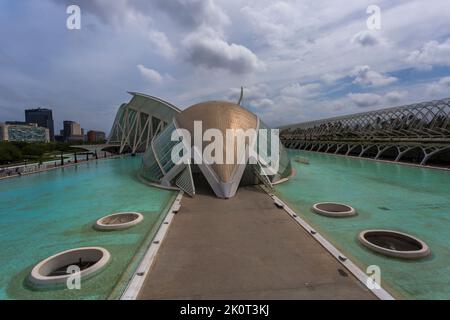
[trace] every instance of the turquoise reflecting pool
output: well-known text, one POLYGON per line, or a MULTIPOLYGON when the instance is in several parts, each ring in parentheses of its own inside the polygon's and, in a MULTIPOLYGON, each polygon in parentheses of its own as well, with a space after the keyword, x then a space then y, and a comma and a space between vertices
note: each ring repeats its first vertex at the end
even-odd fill
POLYGON ((102 299, 119 297, 125 287, 145 250, 154 235, 165 212, 175 197, 175 192, 150 187, 139 182, 135 176, 140 165, 141 157, 125 157, 98 161, 32 175, 0 181, 0 299, 102 299), (31 290, 24 281, 33 266, 42 259, 61 251, 82 246, 100 246, 106 248, 111 254, 111 260, 104 271, 90 279, 81 282, 81 290, 31 290), (96 220, 104 215, 124 211, 136 211, 144 214, 144 221, 132 228, 121 231, 100 232, 91 228, 96 220))
POLYGON ((296 177, 290 181, 276 187, 277 195, 291 205, 303 218, 317 229, 340 250, 364 270, 370 265, 378 265, 381 269, 381 277, 382 285, 397 297, 411 299, 450 299, 450 172, 360 159, 356 159, 303 151, 290 151, 293 160, 297 155, 310 159, 310 165, 292 162, 297 171, 296 177), (432 253, 430 257, 415 261, 401 260, 380 255, 370 251, 360 245, 356 238, 359 232, 365 229, 378 229, 394 229, 417 236, 430 246, 432 253), (329 218, 315 214, 310 209, 314 203, 328 201, 345 203, 357 208, 358 216, 343 218, 329 218))

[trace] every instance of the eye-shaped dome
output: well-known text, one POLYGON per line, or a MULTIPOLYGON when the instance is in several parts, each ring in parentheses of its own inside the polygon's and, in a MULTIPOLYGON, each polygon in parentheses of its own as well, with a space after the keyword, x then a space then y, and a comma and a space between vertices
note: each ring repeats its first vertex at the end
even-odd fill
MULTIPOLYGON (((186 129, 190 132, 192 138, 191 143, 194 144, 194 121, 201 121, 202 125, 202 130, 201 135, 203 136, 204 132, 209 129, 219 129, 225 138, 227 129, 232 129, 234 130, 241 129, 245 131, 249 129, 257 130, 258 122, 257 116, 240 106, 233 103, 221 101, 211 101, 193 105, 180 113, 174 118, 179 127, 186 129)), ((236 136, 234 136, 234 149, 229 151, 234 155, 233 164, 212 164, 211 166, 221 182, 229 182, 237 166, 237 159, 236 136)), ((224 142, 223 149, 223 155, 226 159, 227 151, 227 147, 224 142)), ((209 142, 204 140, 202 151, 209 142)))
POLYGON ((203 175, 207 182, 218 197, 225 198, 233 197, 239 185, 263 183, 267 186, 271 187, 273 183, 280 182, 291 174, 291 167, 289 157, 281 144, 277 135, 273 136, 271 129, 264 125, 256 115, 236 104, 222 101, 208 101, 191 106, 175 116, 160 134, 153 139, 144 156, 140 173, 140 177, 162 186, 169 187, 176 186, 191 195, 195 194, 195 183, 192 173, 203 175), (184 129, 186 133, 174 133, 184 141, 184 145, 189 151, 190 164, 176 162, 172 157, 172 152, 180 142, 172 140, 175 129, 184 129), (211 156, 221 161, 210 163, 205 159, 206 150, 211 151, 211 156), (267 168, 271 168, 271 161, 275 154, 279 165, 274 170, 268 172, 267 168), (278 150, 272 150, 272 141, 277 141, 278 150), (205 132, 209 129, 216 129, 208 132, 212 135, 205 138, 205 132), (220 147, 215 143, 217 138, 222 139, 220 147), (266 129, 264 135, 258 135, 260 129, 266 129), (238 139, 238 130, 245 135, 238 139), (251 152, 258 155, 252 158, 248 157, 251 152), (196 155, 204 161, 195 162, 196 155), (261 141, 265 142, 266 148, 260 146, 261 141), (185 138, 189 132, 189 139, 185 138), (254 134, 250 140, 248 136, 254 134), (271 150, 264 151, 267 147, 271 150))

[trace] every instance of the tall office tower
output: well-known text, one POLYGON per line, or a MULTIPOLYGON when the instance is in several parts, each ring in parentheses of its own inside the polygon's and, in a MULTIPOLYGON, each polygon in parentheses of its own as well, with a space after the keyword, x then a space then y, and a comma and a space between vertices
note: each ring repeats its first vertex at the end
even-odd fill
POLYGON ((67 141, 83 141, 84 139, 82 131, 80 124, 77 123, 73 121, 67 121, 67 120, 63 122, 63 126, 64 140, 67 141))
POLYGON ((38 108, 36 109, 29 109, 25 110, 25 121, 28 123, 34 123, 41 127, 49 129, 50 141, 54 141, 54 123, 52 115, 52 110, 50 109, 42 108, 38 108))
POLYGON ((63 130, 62 130, 64 138, 70 137, 72 134, 72 125, 73 121, 69 121, 65 120, 67 121, 63 121, 63 130))
POLYGON ((72 125, 72 135, 75 136, 82 136, 82 130, 80 124, 79 124, 75 122, 73 122, 72 125))

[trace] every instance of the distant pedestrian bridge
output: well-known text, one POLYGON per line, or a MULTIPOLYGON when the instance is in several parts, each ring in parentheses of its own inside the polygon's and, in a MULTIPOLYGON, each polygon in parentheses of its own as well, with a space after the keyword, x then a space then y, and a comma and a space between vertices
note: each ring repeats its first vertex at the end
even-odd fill
POLYGON ((120 149, 120 144, 116 144, 112 143, 110 144, 94 144, 90 145, 88 144, 76 145, 72 145, 70 146, 76 148, 80 149, 85 150, 91 153, 98 153, 106 151, 108 152, 112 152, 116 149, 120 149))
POLYGON ((280 128, 280 139, 287 148, 373 158, 397 161, 411 162, 423 165, 428 164, 437 164, 450 166, 450 99, 443 99, 390 108, 319 120, 289 125, 280 128))

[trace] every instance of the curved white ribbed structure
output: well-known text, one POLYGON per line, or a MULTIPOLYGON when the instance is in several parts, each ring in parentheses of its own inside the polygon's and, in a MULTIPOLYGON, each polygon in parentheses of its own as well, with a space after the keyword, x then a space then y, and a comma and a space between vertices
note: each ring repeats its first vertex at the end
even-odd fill
POLYGON ((192 196, 195 192, 195 186, 193 174, 201 174, 206 180, 216 195, 221 198, 229 198, 234 196, 240 184, 257 184, 262 183, 269 187, 274 183, 290 176, 291 172, 291 166, 288 156, 281 143, 277 144, 278 150, 272 150, 268 152, 259 147, 264 142, 267 147, 271 148, 271 130, 262 123, 256 115, 236 104, 222 101, 211 101, 194 105, 179 113, 175 117, 160 134, 153 139, 144 156, 140 173, 141 177, 155 184, 167 187, 176 186, 192 196), (238 139, 237 132, 251 130, 259 133, 256 139, 244 140, 245 148, 236 148, 237 143, 231 148, 224 144, 222 151, 225 159, 231 153, 232 162, 210 163, 204 159, 199 162, 194 160, 204 158, 204 152, 209 142, 202 141, 200 145, 196 144, 194 140, 184 135, 204 137, 204 133, 211 129, 215 130, 225 137, 230 128, 233 133, 231 137, 234 144, 238 139), (171 156, 173 148, 179 143, 179 139, 183 141, 185 150, 190 150, 190 163, 175 164, 171 156), (280 161, 276 172, 269 171, 271 160, 272 152, 278 152, 275 157, 280 161), (252 162, 249 150, 253 150, 258 156, 256 160, 252 162), (195 129, 196 124, 201 123, 200 135, 195 129), (266 129, 265 134, 261 135, 259 129, 266 129), (189 146, 186 141, 190 141, 189 146))
POLYGON ((108 145, 120 145, 120 152, 129 151, 133 153, 138 152, 144 152, 147 148, 151 140, 172 120, 174 116, 180 112, 178 108, 167 102, 158 98, 140 93, 129 92, 133 96, 129 103, 121 105, 116 115, 108 141, 108 145))

